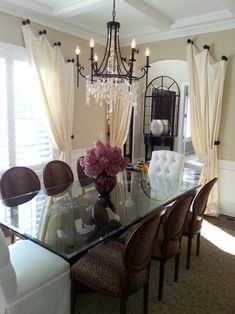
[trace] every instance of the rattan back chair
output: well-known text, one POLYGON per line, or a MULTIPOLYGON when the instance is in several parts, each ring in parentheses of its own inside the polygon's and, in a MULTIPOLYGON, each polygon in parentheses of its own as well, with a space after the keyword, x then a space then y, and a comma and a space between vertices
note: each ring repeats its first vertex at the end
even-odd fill
POLYGON ((74 176, 72 170, 68 164, 62 161, 58 160, 54 160, 46 164, 46 165, 43 170, 43 177, 44 185, 46 189, 48 195, 55 195, 61 193, 67 189, 71 184, 74 180, 74 176))
POLYGON ((85 188, 85 187, 90 185, 93 184, 93 179, 92 177, 88 177, 85 173, 83 169, 80 164, 81 157, 82 158, 83 158, 82 156, 78 158, 77 163, 77 173, 78 179, 83 190, 83 193, 85 188))
MULTIPOLYGON (((36 173, 31 169, 27 167, 20 166, 16 166, 7 170, 2 174, 0 182, 0 188, 2 200, 3 204, 8 207, 15 207, 29 201, 35 197, 40 189, 40 181, 36 173)), ((7 236, 11 235, 11 242, 13 243, 15 239, 13 233, 6 230, 6 228, 3 228, 4 234, 7 236)))
POLYGON ((4 172, 1 177, 0 184, 1 195, 5 205, 10 207, 19 205, 24 203, 30 200, 37 194, 40 189, 40 181, 36 173, 31 169, 27 167, 20 166, 16 166, 9 169, 4 172))

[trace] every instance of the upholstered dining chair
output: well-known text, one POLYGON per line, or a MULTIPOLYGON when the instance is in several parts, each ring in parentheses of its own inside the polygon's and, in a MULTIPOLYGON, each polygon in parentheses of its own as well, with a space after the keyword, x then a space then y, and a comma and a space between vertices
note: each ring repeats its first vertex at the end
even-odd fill
POLYGON ((182 237, 184 223, 191 204, 195 195, 195 191, 190 191, 176 200, 172 206, 167 210, 160 225, 160 227, 156 239, 153 253, 152 258, 160 262, 159 275, 159 282, 158 299, 161 301, 162 297, 164 278, 164 269, 166 261, 170 258, 175 257, 175 268, 174 279, 176 283, 178 279, 179 260, 180 258, 180 253, 181 235, 182 237))
POLYGON ((87 186, 93 183, 93 179, 92 177, 88 177, 85 173, 83 169, 80 164, 81 157, 82 158, 84 157, 82 156, 78 158, 77 163, 77 175, 81 185, 83 187, 87 186))
POLYGON ((190 267, 190 261, 192 246, 192 240, 195 234, 196 236, 197 234, 197 242, 196 255, 198 256, 200 252, 200 234, 205 211, 207 206, 208 198, 213 187, 217 180, 217 178, 214 178, 208 182, 201 188, 196 196, 192 205, 192 210, 188 212, 186 220, 184 225, 183 236, 186 236, 188 239, 187 253, 187 257, 186 268, 189 269, 190 267))
MULTIPOLYGON (((0 182, 0 188, 2 200, 4 205, 10 207, 14 207, 22 204, 27 202, 36 196, 36 195, 40 189, 40 181, 36 173, 31 169, 27 167, 20 166, 16 166, 9 169, 4 172, 1 177, 0 182)), ((14 236, 11 232, 11 243, 15 242, 14 241, 14 236)))
POLYGON ((157 150, 152 152, 151 161, 150 159, 149 167, 148 171, 149 175, 157 175, 172 178, 180 179, 182 175, 183 171, 184 163, 184 155, 174 151, 164 150, 157 150))
POLYGON ((7 206, 16 206, 24 203, 32 199, 37 193, 40 189, 40 181, 36 173, 32 169, 25 167, 16 166, 9 169, 4 172, 1 177, 0 184, 1 195, 4 203, 7 206), (35 193, 30 192, 36 192, 35 193))
POLYGON ((72 292, 72 313, 74 313, 75 303, 75 283, 78 282, 86 286, 104 294, 120 298, 120 314, 126 313, 126 304, 129 296, 142 288, 144 289, 144 306, 143 313, 147 314, 148 310, 148 284, 150 263, 153 250, 153 246, 160 219, 160 215, 155 213, 150 215, 135 225, 124 244, 117 241, 110 241, 102 245, 92 249, 83 257, 71 267, 72 292))
POLYGON ((8 247, 2 231, 0 229, 0 314, 43 314, 70 314, 70 265, 64 259, 33 242, 29 240, 20 240, 8 247))
POLYGON ((77 173, 78 179, 80 183, 82 191, 82 196, 83 194, 84 198, 96 200, 98 196, 98 194, 97 190, 92 188, 93 186, 94 181, 92 177, 88 177, 85 173, 83 169, 80 164, 80 159, 84 156, 82 156, 78 158, 77 163, 77 173))
POLYGON ((47 191, 48 195, 54 195, 65 191, 70 185, 74 180, 74 176, 72 170, 68 164, 62 161, 58 160, 54 160, 46 164, 43 170, 43 177, 44 185, 47 191))

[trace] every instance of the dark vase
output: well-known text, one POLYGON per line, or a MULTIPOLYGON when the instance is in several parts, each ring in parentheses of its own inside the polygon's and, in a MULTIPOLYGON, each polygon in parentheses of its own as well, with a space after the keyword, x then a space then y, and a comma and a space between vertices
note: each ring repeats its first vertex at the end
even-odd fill
POLYGON ((105 173, 101 173, 101 174, 97 176, 94 180, 95 187, 99 194, 99 197, 105 198, 109 198, 110 191, 111 192, 114 188, 115 186, 117 181, 117 177, 115 176, 109 176, 105 173))

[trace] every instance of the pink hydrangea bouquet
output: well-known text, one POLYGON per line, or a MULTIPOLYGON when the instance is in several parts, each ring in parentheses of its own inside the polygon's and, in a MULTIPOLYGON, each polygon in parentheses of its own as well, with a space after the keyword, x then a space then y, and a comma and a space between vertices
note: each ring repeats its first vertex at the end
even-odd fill
POLYGON ((121 171, 125 169, 129 162, 128 158, 122 156, 122 152, 120 148, 116 146, 112 146, 109 142, 104 142, 98 141, 93 144, 93 146, 87 150, 87 154, 82 158, 80 160, 80 164, 84 171, 87 176, 96 178, 99 174, 105 174, 109 176, 115 176, 121 171))

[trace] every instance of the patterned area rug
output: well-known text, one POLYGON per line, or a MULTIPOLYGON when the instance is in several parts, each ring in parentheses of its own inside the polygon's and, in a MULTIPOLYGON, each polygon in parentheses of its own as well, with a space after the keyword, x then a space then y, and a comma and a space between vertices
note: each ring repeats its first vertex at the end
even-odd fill
MULTIPOLYGON (((225 252, 201 236, 201 248, 199 258, 195 254, 195 247, 196 242, 194 240, 191 261, 190 271, 185 269, 187 240, 183 237, 180 264, 179 279, 177 283, 173 282, 174 270, 174 259, 171 259, 166 263, 163 296, 163 301, 157 301, 159 262, 153 261, 151 267, 149 302, 149 314, 161 313, 166 314, 235 314, 235 256, 225 252)), ((93 292, 78 295, 76 300, 77 308, 76 314, 119 314, 119 300, 112 297, 93 292)), ((127 314, 133 314, 143 313, 142 308, 142 290, 129 298, 127 306, 127 314)), ((228 232, 235 237, 235 232, 226 230, 224 231, 228 232)))

